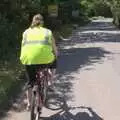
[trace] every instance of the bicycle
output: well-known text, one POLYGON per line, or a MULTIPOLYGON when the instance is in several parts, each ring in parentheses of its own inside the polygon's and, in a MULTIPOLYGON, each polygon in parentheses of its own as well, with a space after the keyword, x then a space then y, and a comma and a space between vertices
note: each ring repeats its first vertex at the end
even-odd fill
POLYGON ((43 105, 44 105, 46 98, 47 89, 48 83, 48 74, 49 76, 48 71, 50 69, 46 68, 41 68, 37 71, 36 76, 36 80, 33 86, 32 91, 31 105, 31 109, 30 114, 31 120, 39 120, 39 119, 43 105))

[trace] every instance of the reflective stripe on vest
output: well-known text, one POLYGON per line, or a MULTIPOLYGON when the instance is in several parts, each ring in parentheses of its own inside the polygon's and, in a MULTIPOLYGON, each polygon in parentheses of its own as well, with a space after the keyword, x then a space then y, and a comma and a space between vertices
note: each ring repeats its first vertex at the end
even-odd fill
POLYGON ((48 30, 47 30, 45 35, 45 39, 43 40, 27 40, 27 35, 26 33, 23 40, 23 44, 22 45, 24 46, 30 44, 37 44, 46 45, 50 45, 49 41, 48 30))

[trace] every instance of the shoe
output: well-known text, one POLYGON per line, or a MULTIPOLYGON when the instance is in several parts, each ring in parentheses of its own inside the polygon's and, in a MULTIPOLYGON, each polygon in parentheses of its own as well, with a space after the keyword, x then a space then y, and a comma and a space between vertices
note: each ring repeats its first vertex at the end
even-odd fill
POLYGON ((27 105, 26 110, 29 111, 30 111, 30 105, 27 105))

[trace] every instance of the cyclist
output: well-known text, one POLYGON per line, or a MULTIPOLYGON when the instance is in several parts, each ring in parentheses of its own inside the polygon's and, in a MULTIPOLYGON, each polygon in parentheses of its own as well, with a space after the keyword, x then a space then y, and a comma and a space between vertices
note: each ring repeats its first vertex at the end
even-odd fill
MULTIPOLYGON (((57 50, 56 43, 55 45, 55 40, 52 34, 51 30, 48 29, 43 27, 44 22, 43 19, 42 15, 38 14, 36 14, 33 18, 30 27, 24 31, 22 40, 21 49, 20 60, 23 65, 25 65, 27 75, 28 79, 28 83, 29 89, 27 91, 27 95, 26 93, 27 99, 27 109, 31 108, 30 107, 30 103, 31 89, 33 86, 34 82, 36 78, 36 73, 39 68, 43 67, 56 68, 56 60, 55 62, 58 53, 57 50)), ((52 73, 49 69, 49 73, 52 77, 52 73)))

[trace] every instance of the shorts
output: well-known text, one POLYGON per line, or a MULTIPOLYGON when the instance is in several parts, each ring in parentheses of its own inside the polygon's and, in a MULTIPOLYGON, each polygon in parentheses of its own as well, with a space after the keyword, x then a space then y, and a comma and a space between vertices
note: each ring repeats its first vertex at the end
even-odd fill
POLYGON ((33 87, 33 85, 36 79, 36 74, 38 70, 38 69, 42 68, 40 69, 45 68, 56 69, 57 65, 57 61, 56 60, 52 63, 48 64, 41 64, 29 65, 25 65, 26 72, 26 76, 28 80, 27 86, 28 84, 29 87, 33 87))

